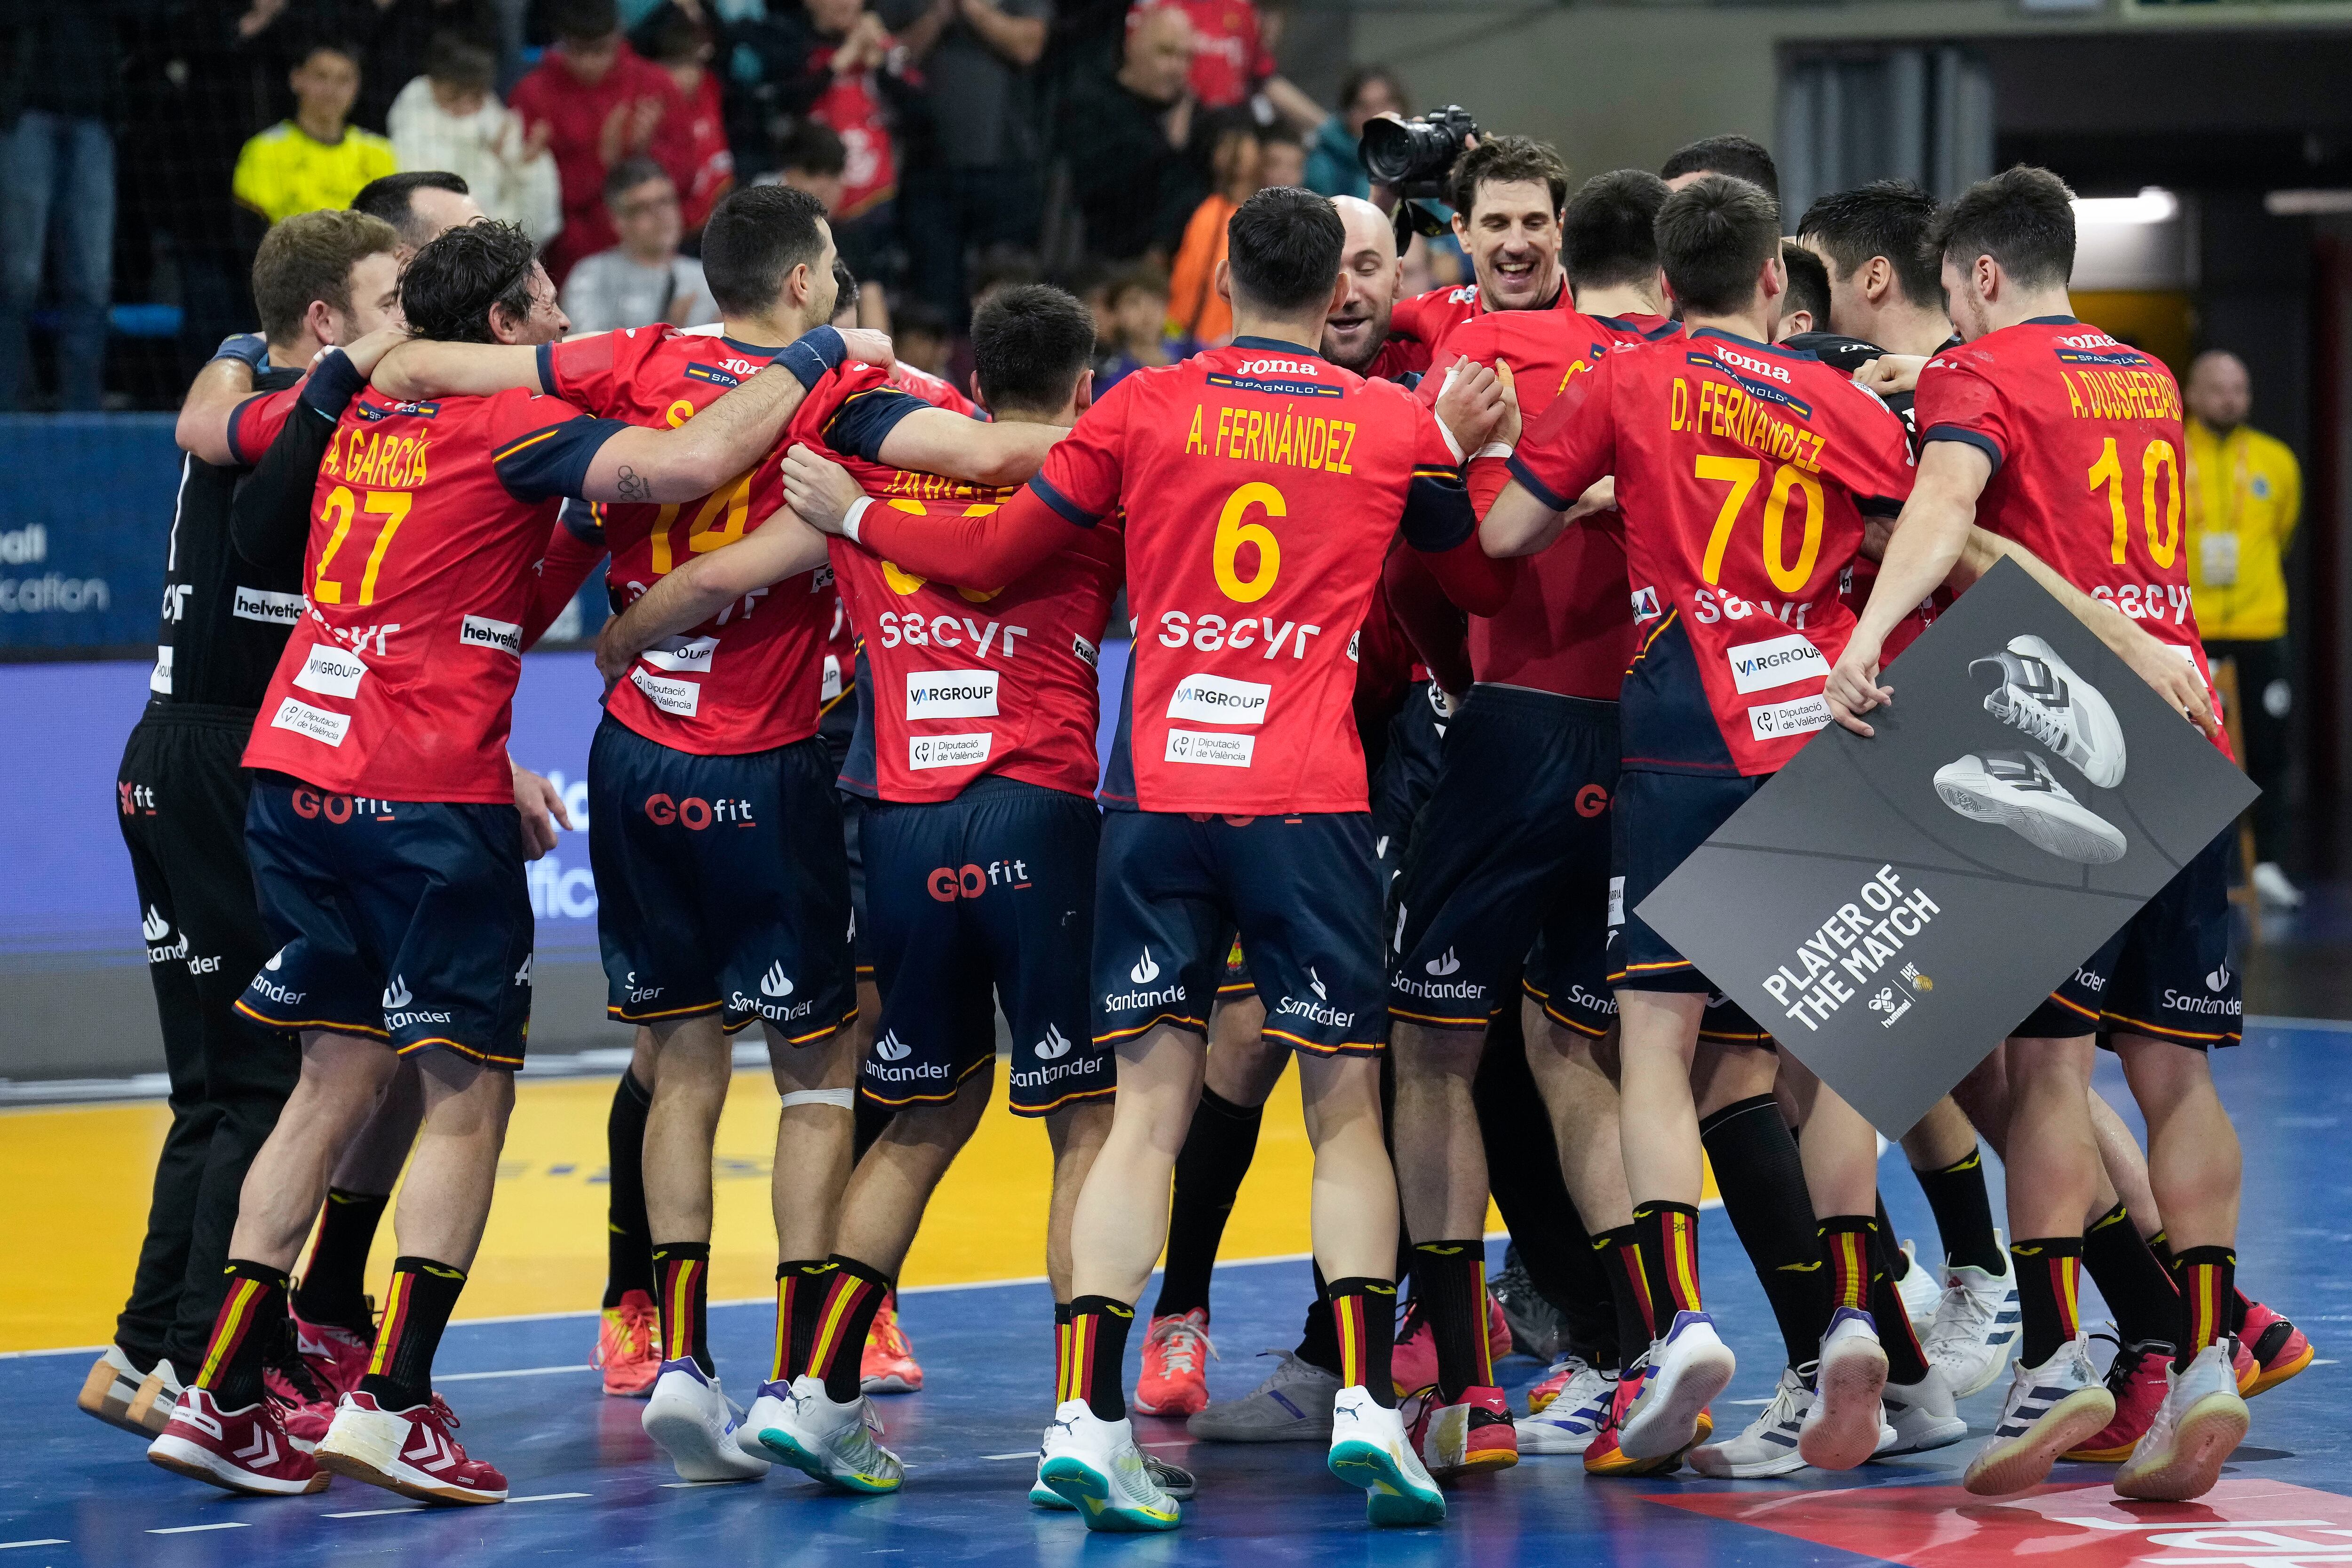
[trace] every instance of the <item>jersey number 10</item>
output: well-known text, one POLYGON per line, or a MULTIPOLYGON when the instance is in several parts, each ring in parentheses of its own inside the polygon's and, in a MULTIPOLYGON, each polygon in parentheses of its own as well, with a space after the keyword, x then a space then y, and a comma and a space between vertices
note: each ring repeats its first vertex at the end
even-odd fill
MULTIPOLYGON (((2142 521, 2149 556, 2157 567, 2167 570, 2174 564, 2181 535, 2182 491, 2177 454, 2169 441, 2158 437, 2147 442, 2140 458, 2142 521), (2161 531, 2159 525, 2158 490, 2159 471, 2166 480, 2161 531)), ((2095 492, 2105 486, 2113 525, 2111 561, 2117 565, 2126 563, 2129 532, 2123 468, 2115 437, 2105 437, 2099 459, 2088 469, 2088 488, 2095 492)))

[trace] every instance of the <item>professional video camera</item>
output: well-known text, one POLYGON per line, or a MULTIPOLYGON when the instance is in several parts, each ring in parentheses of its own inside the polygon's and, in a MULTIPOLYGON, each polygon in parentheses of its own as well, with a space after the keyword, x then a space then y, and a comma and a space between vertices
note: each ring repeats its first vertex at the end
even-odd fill
POLYGON ((1415 231, 1433 238, 1446 232, 1447 224, 1421 203, 1445 198, 1449 173, 1469 141, 1480 133, 1473 117, 1457 104, 1449 106, 1417 119, 1375 118, 1366 122, 1359 145, 1360 162, 1370 182, 1395 189, 1402 199, 1395 215, 1400 249, 1415 231))

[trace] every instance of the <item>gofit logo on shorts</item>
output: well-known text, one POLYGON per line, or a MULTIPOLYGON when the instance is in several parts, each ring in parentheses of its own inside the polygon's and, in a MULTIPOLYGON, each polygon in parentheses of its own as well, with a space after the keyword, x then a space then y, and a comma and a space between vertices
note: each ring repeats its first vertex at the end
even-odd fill
POLYGON ((297 787, 290 792, 290 803, 297 815, 307 819, 323 817, 331 824, 341 825, 351 821, 355 815, 371 816, 379 821, 394 820, 393 803, 375 799, 315 792, 308 788, 297 787))
POLYGON ((954 671, 930 671, 909 673, 907 684, 906 717, 909 720, 998 715, 999 672, 990 669, 954 671))
POLYGON ((701 831, 718 823, 744 827, 757 826, 750 799, 723 797, 710 801, 693 795, 678 800, 663 792, 648 796, 643 806, 647 818, 658 826, 680 825, 691 831, 701 831))
POLYGON ((1580 788, 1574 798, 1574 806, 1580 816, 1588 818, 1597 817, 1608 811, 1611 799, 1609 792, 1598 784, 1587 784, 1580 788))
POLYGON ((945 902, 978 898, 993 887, 1002 886, 1023 890, 1031 886, 1024 860, 1018 858, 991 861, 986 868, 970 862, 961 868, 938 868, 926 878, 926 888, 935 900, 945 902))
POLYGON ((1272 687, 1267 683, 1243 681, 1203 673, 1188 675, 1177 682, 1166 711, 1167 718, 1233 724, 1258 724, 1265 718, 1272 687))

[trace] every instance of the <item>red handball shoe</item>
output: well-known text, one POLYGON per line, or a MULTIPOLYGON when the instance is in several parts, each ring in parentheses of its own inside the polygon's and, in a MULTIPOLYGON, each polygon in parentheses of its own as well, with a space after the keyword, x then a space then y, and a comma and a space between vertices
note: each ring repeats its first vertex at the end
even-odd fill
POLYGON ((508 1494, 507 1478, 487 1462, 471 1458, 451 1433, 460 1423, 437 1393, 429 1403, 402 1411, 386 1411, 366 1392, 343 1395, 329 1432, 314 1452, 318 1467, 424 1501, 481 1504, 504 1503, 508 1494))
POLYGON ((1139 1414, 1183 1418, 1202 1411, 1209 1403, 1205 1382, 1205 1359, 1217 1354, 1207 1333, 1208 1313, 1204 1308, 1151 1319, 1142 1357, 1142 1369, 1131 1405, 1139 1414))
POLYGON ((1441 1405, 1433 1390, 1410 1403, 1416 1407, 1406 1413, 1411 1441, 1433 1478, 1442 1481, 1481 1471, 1511 1468, 1518 1462, 1517 1430, 1507 1402, 1498 1387, 1488 1386, 1466 1388, 1458 1403, 1441 1405))
POLYGON ((2167 1397, 2173 1347, 2165 1342, 2147 1342, 2121 1346, 2105 1381, 2116 1402, 2116 1415, 2105 1428, 2061 1457, 2072 1460, 2118 1464, 2129 1458, 2167 1397))
MULTIPOLYGON (((1392 1382, 1400 1398, 1433 1387, 1438 1383, 1437 1356, 1429 1324, 1417 1300, 1408 1306, 1404 1325, 1392 1351, 1392 1382)), ((1498 1301, 1488 1296, 1487 1337, 1490 1363, 1513 1352, 1513 1342, 1508 1324, 1498 1301)))
POLYGON ((296 1350, 327 1394, 330 1407, 342 1394, 355 1390, 370 1367, 373 1348, 373 1335, 363 1336, 336 1325, 312 1322, 290 1313, 296 1350))
POLYGON ((590 1364, 602 1372, 604 1393, 615 1397, 649 1397, 662 1363, 656 1308, 646 1291, 626 1290, 617 1306, 603 1309, 597 1345, 590 1364))
POLYGON ((161 1467, 226 1490, 262 1495, 303 1495, 326 1489, 331 1479, 288 1435, 278 1402, 268 1396, 239 1411, 223 1411, 209 1390, 191 1387, 183 1392, 163 1431, 148 1447, 149 1458, 161 1467))
POLYGON ((2241 1376, 2242 1393, 2246 1398, 2264 1392, 2295 1376, 2314 1363, 2315 1349, 2294 1323, 2258 1301, 2250 1301, 2243 1327, 2238 1336, 2241 1348, 2249 1352, 2258 1370, 2250 1383, 2241 1376))
POLYGON ((925 1378, 898 1317, 896 1291, 887 1292, 874 1319, 861 1353, 861 1392, 867 1394, 920 1392, 925 1378))

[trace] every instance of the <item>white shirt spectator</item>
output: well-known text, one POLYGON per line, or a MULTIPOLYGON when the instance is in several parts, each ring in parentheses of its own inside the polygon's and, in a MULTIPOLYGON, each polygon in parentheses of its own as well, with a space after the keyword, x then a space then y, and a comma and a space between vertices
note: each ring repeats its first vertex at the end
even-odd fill
POLYGON ((699 261, 679 255, 666 263, 643 264, 620 247, 583 258, 568 276, 562 289, 561 303, 575 335, 665 322, 684 328, 718 323, 721 314, 708 288, 699 261))
POLYGON ((559 177, 553 154, 528 142, 520 118, 492 95, 482 94, 478 106, 466 114, 452 113, 436 100, 431 77, 418 76, 406 84, 387 112, 390 135, 402 171, 439 170, 460 174, 488 217, 520 224, 542 248, 562 227, 559 177))

